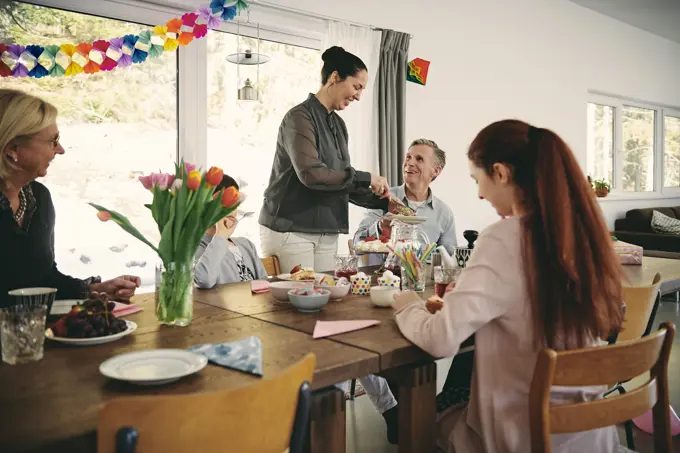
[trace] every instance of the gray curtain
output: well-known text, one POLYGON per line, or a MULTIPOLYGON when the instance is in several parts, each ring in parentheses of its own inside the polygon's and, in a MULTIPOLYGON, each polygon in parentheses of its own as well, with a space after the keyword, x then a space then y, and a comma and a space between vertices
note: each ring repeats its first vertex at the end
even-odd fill
POLYGON ((408 51, 410 43, 410 34, 389 30, 383 30, 382 35, 380 53, 380 62, 377 79, 378 101, 379 134, 378 138, 380 175, 386 177, 391 186, 403 184, 402 166, 403 162, 405 142, 406 86, 406 70, 408 62, 408 51))

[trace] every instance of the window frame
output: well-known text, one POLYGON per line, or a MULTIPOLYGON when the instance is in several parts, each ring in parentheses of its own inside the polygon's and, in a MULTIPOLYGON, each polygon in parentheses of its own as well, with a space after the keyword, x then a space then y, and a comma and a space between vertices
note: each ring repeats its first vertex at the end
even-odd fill
MULTIPOLYGON (((207 164, 207 44, 206 39, 199 39, 184 47, 180 46, 177 50, 177 149, 176 157, 205 168, 207 164)), ((326 21, 261 7, 255 9, 251 7, 252 13, 247 13, 245 18, 237 25, 236 21, 222 22, 219 31, 236 34, 237 30, 244 36, 256 37, 258 33, 256 26, 259 22, 259 37, 262 39, 320 50, 326 26, 326 21)), ((90 0, 86 2, 82 0, 16 0, 24 3, 135 23, 148 25, 152 27, 189 12, 193 12, 196 8, 183 8, 138 0, 90 0)), ((101 37, 105 39, 113 37, 101 37)))
MULTIPOLYGON (((609 200, 627 200, 665 198, 676 198, 680 196, 680 187, 676 188, 664 187, 664 154, 665 150, 664 119, 666 115, 680 117, 680 109, 618 96, 594 92, 590 92, 586 103, 590 103, 612 107, 614 111, 614 126, 613 173, 612 190, 608 197, 598 199, 602 201, 609 200), (653 110, 655 114, 653 156, 654 154, 654 190, 643 192, 631 192, 622 190, 622 182, 624 158, 623 143, 623 107, 632 107, 653 110)), ((586 128, 590 127, 586 117, 586 128)))
MULTIPOLYGON (((665 120, 666 116, 668 116, 680 119, 680 109, 670 108, 663 108, 663 115, 660 122, 661 124, 662 139, 664 140, 662 153, 661 158, 663 164, 665 153, 665 120)), ((680 185, 679 187, 662 187, 664 193, 671 194, 675 197, 680 197, 680 185)), ((663 176, 664 174, 662 170, 661 177, 661 185, 665 186, 665 182, 663 180, 663 176)))

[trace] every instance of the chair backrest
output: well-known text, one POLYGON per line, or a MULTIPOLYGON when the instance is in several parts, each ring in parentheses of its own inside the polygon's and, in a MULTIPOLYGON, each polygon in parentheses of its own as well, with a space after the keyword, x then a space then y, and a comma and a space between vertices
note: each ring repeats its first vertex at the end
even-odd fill
MULTIPOLYGON (((107 403, 100 412, 98 426, 98 453, 114 453, 116 449, 116 437, 119 430, 125 427, 133 428, 138 434, 136 451, 148 453, 209 453, 213 452, 264 453, 282 453, 291 445, 292 435, 305 437, 296 419, 309 416, 309 387, 302 384, 312 381, 316 361, 314 354, 307 354, 302 360, 278 376, 262 380, 233 390, 168 396, 161 395, 117 398, 107 403), (306 407, 306 415, 297 410, 304 388, 307 396, 302 401, 306 407)), ((301 441, 297 439, 296 444, 303 445, 301 441)))
POLYGON ((277 276, 281 274, 279 261, 277 256, 270 256, 272 257, 262 258, 261 260, 266 271, 269 276, 277 276))
POLYGON ((529 406, 532 453, 551 453, 550 434, 580 432, 617 424, 643 414, 653 407, 655 453, 670 453, 672 448, 668 386, 668 362, 676 326, 664 322, 658 331, 639 339, 613 345, 558 352, 548 348, 539 353, 530 390, 529 406), (551 405, 551 386, 596 386, 625 381, 651 370, 650 379, 643 385, 622 395, 586 402, 551 405))
POLYGON ((617 341, 628 341, 640 338, 651 330, 652 314, 655 312, 654 307, 660 299, 659 289, 661 285, 661 275, 657 272, 651 285, 638 287, 623 287, 623 293, 624 301, 626 305, 626 312, 622 328, 618 335, 617 341))

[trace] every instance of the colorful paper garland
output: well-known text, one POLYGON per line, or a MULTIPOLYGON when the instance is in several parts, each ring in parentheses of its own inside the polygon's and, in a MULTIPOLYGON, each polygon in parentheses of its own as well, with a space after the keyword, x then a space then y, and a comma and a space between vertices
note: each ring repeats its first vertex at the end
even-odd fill
POLYGON ((194 40, 205 37, 209 29, 217 29, 223 20, 233 20, 238 13, 249 8, 244 0, 212 0, 209 6, 200 8, 194 12, 185 14, 180 18, 173 18, 164 25, 159 25, 149 30, 144 30, 137 35, 131 34, 108 40, 98 40, 91 43, 52 45, 42 46, 38 45, 0 44, 0 77, 28 77, 39 78, 47 76, 74 76, 82 73, 93 74, 102 71, 110 71, 120 67, 127 67, 145 62, 148 57, 157 58, 165 52, 175 51, 179 46, 186 46, 194 40))

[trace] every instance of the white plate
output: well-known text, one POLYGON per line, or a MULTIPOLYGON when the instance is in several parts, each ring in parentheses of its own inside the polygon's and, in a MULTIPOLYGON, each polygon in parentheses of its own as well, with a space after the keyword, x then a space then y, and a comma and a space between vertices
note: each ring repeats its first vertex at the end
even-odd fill
MULTIPOLYGON (((292 280, 291 278, 291 274, 289 273, 285 273, 277 276, 278 279, 283 280, 305 282, 314 283, 310 280, 292 280)), ((318 281, 327 276, 329 275, 327 274, 319 273, 315 273, 315 281, 318 281)))
POLYGON ((55 336, 51 329, 47 329, 45 332, 45 337, 51 340, 67 344, 70 344, 80 346, 86 346, 103 344, 115 341, 134 332, 137 328, 137 324, 131 321, 124 320, 127 325, 127 329, 116 334, 101 337, 83 338, 75 338, 59 337, 55 336))
POLYGON ((384 216, 391 220, 395 220, 400 221, 404 223, 411 224, 420 224, 426 221, 428 217, 422 216, 411 216, 397 215, 389 213, 384 216))
POLYGON ((54 300, 50 313, 50 315, 56 316, 60 316, 65 315, 69 313, 73 305, 83 304, 84 299, 70 299, 68 300, 54 300))
POLYGON ((183 349, 156 349, 122 354, 104 361, 99 368, 100 372, 105 376, 113 379, 125 381, 139 385, 159 385, 172 382, 197 372, 204 368, 208 361, 206 357, 183 349))

